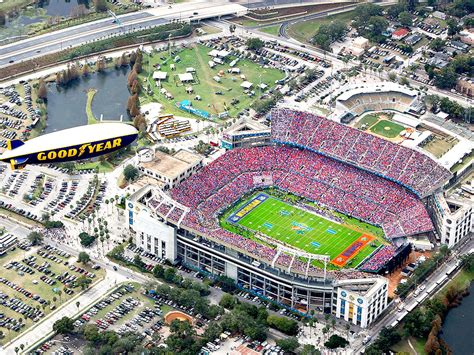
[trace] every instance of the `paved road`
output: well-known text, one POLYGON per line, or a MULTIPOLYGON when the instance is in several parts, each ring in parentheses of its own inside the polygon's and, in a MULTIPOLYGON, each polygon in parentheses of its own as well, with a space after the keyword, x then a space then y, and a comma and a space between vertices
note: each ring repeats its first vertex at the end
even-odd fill
POLYGON ((175 20, 194 21, 226 15, 242 13, 246 13, 246 8, 242 6, 225 2, 199 2, 178 4, 171 6, 145 10, 136 13, 119 16, 120 24, 114 23, 112 18, 100 20, 24 40, 0 47, 0 67, 30 59, 71 47, 122 34, 158 26, 175 20))

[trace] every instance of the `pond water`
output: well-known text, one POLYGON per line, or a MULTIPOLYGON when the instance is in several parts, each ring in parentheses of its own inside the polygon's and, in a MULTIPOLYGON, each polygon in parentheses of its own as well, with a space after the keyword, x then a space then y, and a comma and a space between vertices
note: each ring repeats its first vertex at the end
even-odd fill
POLYGON ((16 27, 25 26, 45 20, 45 17, 50 16, 70 17, 73 9, 80 5, 84 5, 87 9, 89 8, 90 0, 37 0, 31 7, 23 9, 19 14, 14 15, 12 14, 7 17, 5 26, 0 27, 0 33, 3 29, 7 29, 16 27))
POLYGON ((474 283, 471 283, 470 290, 470 295, 464 298, 463 299, 461 305, 449 311, 443 324, 441 337, 446 341, 453 353, 461 355, 466 354, 473 354, 474 344, 474 293, 474 283))
POLYGON ((90 89, 96 89, 97 91, 92 102, 92 111, 95 117, 99 120, 102 113, 104 120, 119 120, 122 114, 124 122, 129 120, 126 109, 129 92, 127 88, 127 76, 129 69, 125 68, 119 70, 111 69, 103 73, 95 73, 86 78, 78 79, 66 87, 57 87, 56 84, 51 84, 48 89, 48 99, 47 110, 48 118, 45 133, 48 133, 64 129, 87 124, 86 106, 87 100, 87 91, 90 89))

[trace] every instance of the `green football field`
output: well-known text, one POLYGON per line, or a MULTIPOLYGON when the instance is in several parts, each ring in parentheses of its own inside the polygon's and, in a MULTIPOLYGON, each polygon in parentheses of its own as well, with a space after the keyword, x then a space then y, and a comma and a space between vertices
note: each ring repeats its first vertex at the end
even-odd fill
MULTIPOLYGON (((276 198, 267 195, 268 198, 255 207, 242 217, 239 221, 234 223, 245 227, 252 230, 260 232, 272 238, 296 248, 310 253, 317 254, 329 255, 332 260, 358 239, 363 233, 347 227, 317 215, 292 206, 285 202, 276 198)), ((381 243, 375 239, 373 242, 367 245, 353 257, 349 267, 354 267, 372 252, 381 243)), ((253 200, 256 194, 246 201, 253 200)), ((236 208, 233 212, 237 212, 240 208, 236 208)))

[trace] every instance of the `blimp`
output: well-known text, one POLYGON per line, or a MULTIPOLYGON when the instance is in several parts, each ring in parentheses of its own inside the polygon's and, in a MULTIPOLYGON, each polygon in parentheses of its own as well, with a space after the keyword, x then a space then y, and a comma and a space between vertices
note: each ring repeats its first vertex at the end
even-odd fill
POLYGON ((29 164, 45 164, 90 159, 98 156, 116 151, 125 147, 135 141, 138 135, 138 131, 134 126, 124 123, 99 123, 96 124, 80 126, 51 133, 43 135, 25 142, 18 140, 11 140, 7 142, 7 149, 0 157, 0 161, 9 163, 12 169, 19 169, 29 164))

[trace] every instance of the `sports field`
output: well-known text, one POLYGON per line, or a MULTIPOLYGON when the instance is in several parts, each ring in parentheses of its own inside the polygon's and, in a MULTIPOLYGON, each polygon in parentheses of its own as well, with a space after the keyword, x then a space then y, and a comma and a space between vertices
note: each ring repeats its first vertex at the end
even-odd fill
POLYGON ((370 131, 377 134, 384 136, 388 138, 394 138, 399 136, 400 132, 402 132, 405 128, 402 126, 394 122, 386 120, 381 120, 370 128, 370 131))
POLYGON ((373 251, 380 243, 375 237, 344 226, 310 212, 305 211, 264 193, 257 193, 235 209, 227 219, 229 223, 237 224, 266 235, 292 247, 315 254, 330 255, 332 265, 342 267, 349 263, 351 267, 354 267, 373 251))

